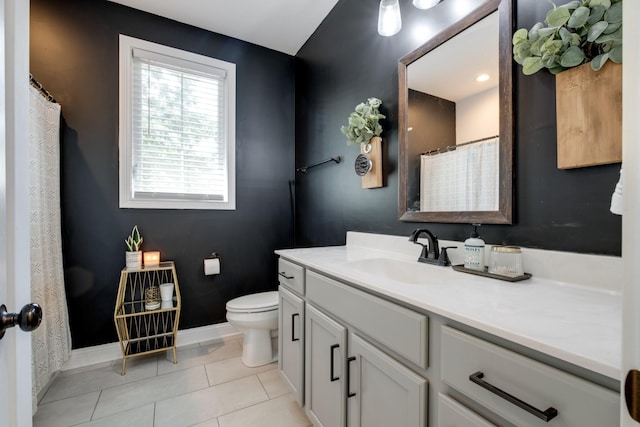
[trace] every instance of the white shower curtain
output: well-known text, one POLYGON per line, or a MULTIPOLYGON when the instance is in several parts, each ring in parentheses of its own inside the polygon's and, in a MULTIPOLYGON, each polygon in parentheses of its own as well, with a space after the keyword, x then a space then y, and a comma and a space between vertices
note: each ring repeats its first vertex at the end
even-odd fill
POLYGON ((499 139, 464 146, 452 151, 434 155, 421 155, 421 180, 420 197, 421 211, 496 211, 499 207, 499 139))
POLYGON ((35 87, 30 87, 30 175, 31 233, 31 296, 33 301, 41 305, 43 312, 42 324, 32 334, 32 386, 34 413, 37 406, 37 399, 39 394, 69 357, 71 346, 71 341, 63 274, 61 235, 60 200, 60 105, 46 100, 35 87))

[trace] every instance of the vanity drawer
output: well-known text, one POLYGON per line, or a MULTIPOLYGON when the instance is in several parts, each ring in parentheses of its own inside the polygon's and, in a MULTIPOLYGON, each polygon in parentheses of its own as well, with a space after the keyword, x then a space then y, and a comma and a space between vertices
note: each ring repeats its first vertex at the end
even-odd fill
POLYGON ((438 418, 437 427, 496 427, 494 424, 490 423, 458 402, 443 394, 439 393, 437 405, 438 407, 438 418))
POLYGON ((338 282, 313 272, 307 271, 306 276, 306 284, 307 300, 324 309, 358 330, 414 363, 423 368, 427 368, 428 340, 428 320, 426 316, 338 282))
POLYGON ((518 426, 563 426, 598 427, 619 425, 619 394, 595 384, 511 351, 443 325, 441 337, 442 352, 441 357, 442 381, 473 399, 492 411, 518 426), (547 422, 532 413, 552 413, 554 408, 558 414, 547 422))
POLYGON ((305 286, 304 267, 301 266, 280 258, 278 264, 278 275, 279 283, 295 291, 301 295, 305 295, 305 286))

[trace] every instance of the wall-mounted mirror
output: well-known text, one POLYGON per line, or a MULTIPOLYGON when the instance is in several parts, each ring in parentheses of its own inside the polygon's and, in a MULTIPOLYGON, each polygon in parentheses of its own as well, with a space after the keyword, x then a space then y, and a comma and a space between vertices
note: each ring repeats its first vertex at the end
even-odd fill
POLYGON ((513 128, 511 38, 513 29, 512 0, 488 0, 463 18, 438 34, 414 51, 401 58, 398 64, 399 88, 399 219, 412 222, 481 223, 508 224, 512 222, 512 172, 513 128))

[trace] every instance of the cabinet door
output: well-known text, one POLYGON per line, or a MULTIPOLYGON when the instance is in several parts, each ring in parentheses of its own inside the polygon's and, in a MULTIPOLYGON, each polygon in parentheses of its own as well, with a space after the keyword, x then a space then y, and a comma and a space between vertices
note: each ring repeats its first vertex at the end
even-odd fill
POLYGON ((279 320, 278 349, 279 353, 278 362, 278 366, 283 378, 291 390, 298 403, 302 406, 304 402, 304 306, 304 301, 281 286, 279 288, 279 320))
POLYGON ((306 326, 305 330, 306 348, 306 375, 305 379, 306 389, 306 413, 316 427, 343 427, 346 421, 345 404, 345 371, 344 367, 346 351, 346 328, 333 320, 312 306, 306 305, 306 326))
POLYGON ((422 427, 426 425, 427 413, 427 381, 368 343, 355 334, 349 333, 349 352, 352 356, 347 359, 348 427, 374 427, 383 426, 406 427, 422 427))

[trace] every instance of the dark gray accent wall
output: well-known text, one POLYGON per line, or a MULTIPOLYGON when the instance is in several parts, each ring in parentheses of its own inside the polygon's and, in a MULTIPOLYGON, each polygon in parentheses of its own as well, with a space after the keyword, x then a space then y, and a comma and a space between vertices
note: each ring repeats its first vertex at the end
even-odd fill
POLYGON ((62 106, 61 171, 65 277, 74 349, 116 341, 113 312, 120 271, 124 264, 124 240, 134 225, 138 225, 144 238, 143 250, 159 250, 163 260, 175 260, 183 302, 180 329, 225 322, 225 304, 230 298, 253 292, 276 289, 276 259, 273 250, 293 245, 293 222, 290 183, 294 178, 294 57, 105 1, 31 0, 31 72, 56 98, 62 106), (118 37, 120 33, 235 63, 237 67, 237 190, 237 209, 232 211, 120 209, 118 205, 118 37), (222 259, 220 276, 206 277, 203 273, 203 259, 214 250, 222 259))
MULTIPOLYGON (((341 0, 297 55, 296 102, 296 165, 300 166, 332 156, 341 155, 345 161, 338 165, 332 164, 296 176, 296 245, 301 246, 333 245, 345 243, 345 232, 349 230, 408 236, 416 227, 427 227, 442 239, 465 240, 472 228, 463 224, 421 224, 400 222, 397 218, 398 178, 398 105, 397 60, 420 45, 412 29, 419 24, 433 35, 454 20, 447 0, 433 9, 424 11, 414 8, 409 1, 400 1, 404 29, 398 34, 389 38, 377 35, 378 1, 341 0), (357 103, 373 96, 383 100, 381 111, 388 117, 383 123, 383 144, 385 188, 364 190, 352 169, 359 147, 346 145, 340 129, 357 103)), ((609 212, 610 197, 619 176, 619 164, 568 170, 556 169, 555 83, 553 76, 545 72, 526 77, 518 67, 514 72, 515 109, 514 188, 514 225, 486 225, 479 230, 487 243, 500 243, 555 250, 621 255, 621 218, 609 212)), ((516 28, 529 27, 545 18, 550 4, 537 0, 514 0, 516 12, 516 28)))
POLYGON ((415 90, 408 89, 408 125, 410 129, 407 134, 410 141, 408 152, 408 187, 409 205, 420 210, 421 154, 440 148, 445 148, 452 145, 456 145, 456 103, 415 90))

